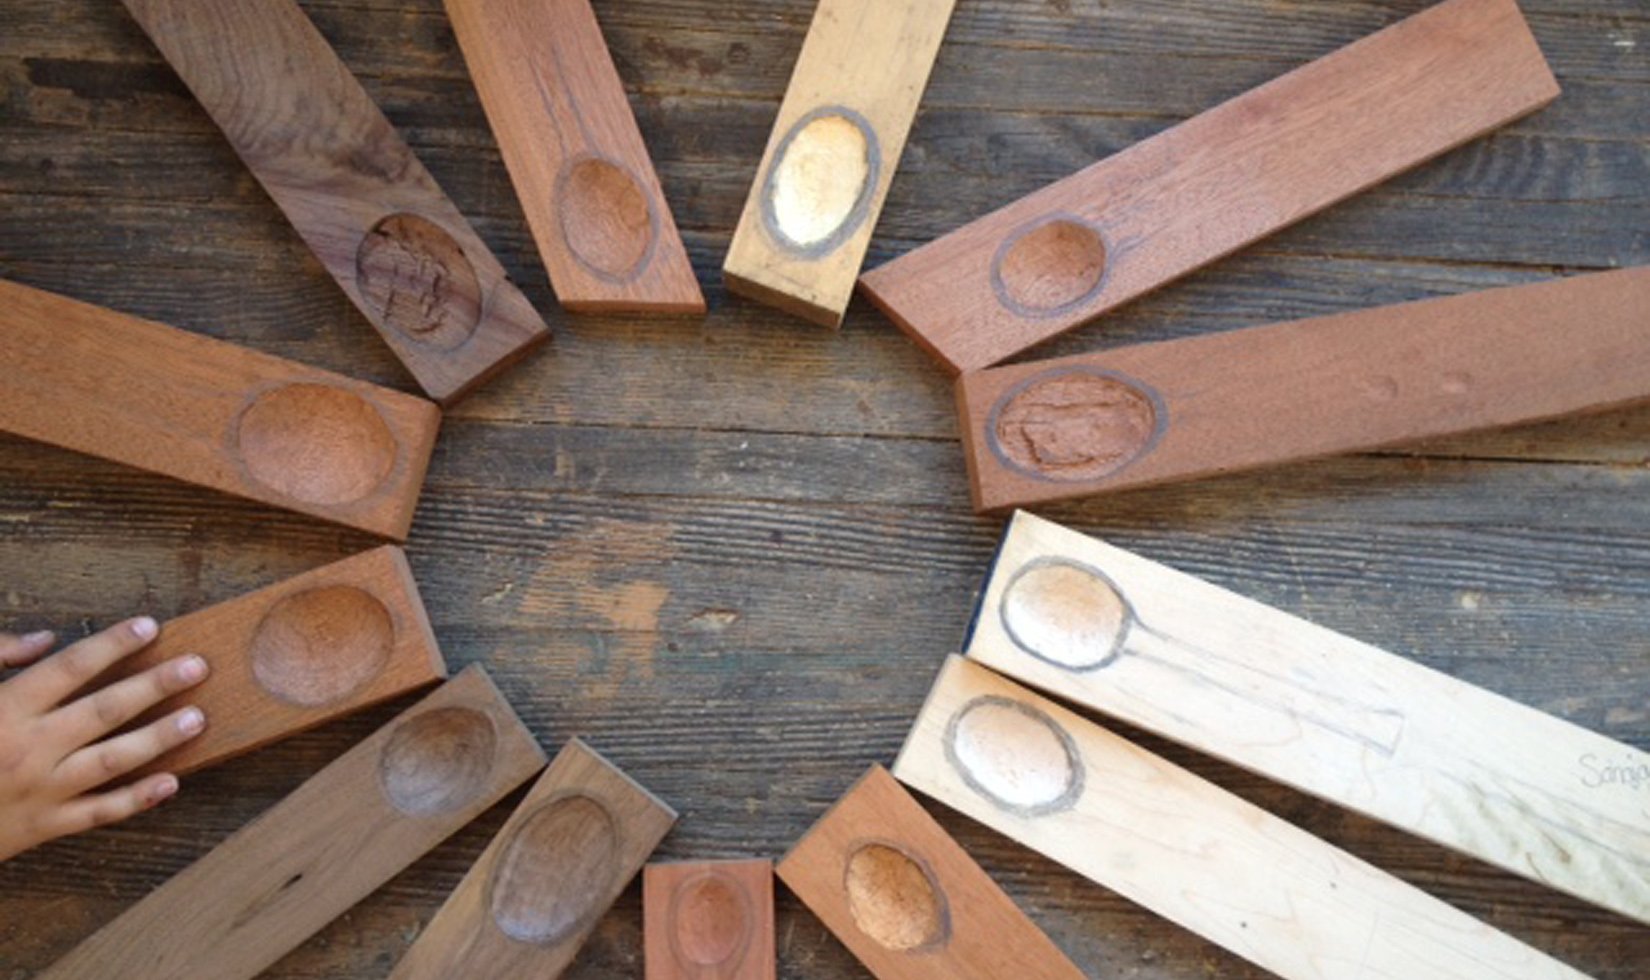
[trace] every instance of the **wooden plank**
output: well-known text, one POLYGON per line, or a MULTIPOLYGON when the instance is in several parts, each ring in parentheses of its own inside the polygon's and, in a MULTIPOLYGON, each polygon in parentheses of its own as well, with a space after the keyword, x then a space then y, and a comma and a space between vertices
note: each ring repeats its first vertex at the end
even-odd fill
POLYGON ((1649 754, 1029 514, 1019 513, 1010 526, 984 594, 965 653, 976 661, 1064 699, 1098 710, 1642 922, 1650 923, 1650 817, 1639 782, 1650 779, 1649 754))
POLYGON ((563 749, 390 975, 397 980, 444 980, 455 977, 558 977, 565 971, 597 923, 673 825, 678 814, 576 737, 563 749))
POLYGON ((778 875, 876 977, 886 980, 991 980, 1010 976, 1032 980, 1078 980, 1084 976, 973 860, 881 766, 872 766, 779 863, 778 875))
POLYGON ((109 924, 40 976, 45 980, 120 977, 124 980, 241 980, 255 976, 540 770, 544 754, 481 667, 472 666, 333 762, 268 811, 109 924))
POLYGON ((198 654, 212 667, 206 682, 162 702, 132 723, 133 729, 188 704, 201 708, 208 720, 207 730, 142 769, 183 774, 206 768, 353 712, 446 678, 447 670, 404 553, 398 546, 383 546, 164 623, 156 641, 94 682, 99 687, 181 655, 198 654))
POLYGON ((863 289, 875 304, 952 373, 979 369, 1066 331, 1361 191, 1548 104, 1558 96, 1557 84, 1514 0, 1448 0, 1018 200, 862 276, 863 289))
POLYGON ((777 974, 772 861, 765 859, 693 861, 648 864, 643 873, 644 946, 645 980, 775 980, 777 974))
POLYGON ((440 422, 439 408, 425 400, 11 282, 0 281, 0 358, 13 378, 0 388, 0 430, 401 540, 407 535, 440 422))
POLYGON ((840 325, 956 0, 820 0, 723 265, 728 289, 825 326, 840 325))
POLYGON ((975 506, 987 510, 1185 479, 1619 407, 1650 398, 1650 352, 1643 340, 1650 323, 1650 267, 1640 267, 993 369, 963 376, 956 389, 975 506))
POLYGON ((589 0, 446 0, 446 9, 560 304, 572 311, 701 314, 707 307, 589 0))
POLYGON ((1537 951, 1207 781, 960 657, 949 657, 893 770, 898 779, 1287 980, 1348 976, 1430 977, 1469 980, 1585 976, 1537 951))
POLYGON ((325 267, 431 397, 447 406, 549 337, 544 322, 337 55, 293 0, 123 0, 124 4, 221 129, 240 156, 325 267))

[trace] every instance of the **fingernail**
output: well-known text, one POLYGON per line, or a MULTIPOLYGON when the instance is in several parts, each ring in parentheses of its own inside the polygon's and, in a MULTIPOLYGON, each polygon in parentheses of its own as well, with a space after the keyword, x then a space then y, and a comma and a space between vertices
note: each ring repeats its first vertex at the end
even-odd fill
POLYGON ((177 723, 178 729, 185 735, 196 735, 203 729, 205 722, 204 714, 198 709, 192 707, 185 710, 178 718, 177 723))
POLYGON ((208 666, 204 659, 197 655, 191 655, 180 662, 177 669, 179 678, 184 682, 192 684, 198 682, 205 677, 208 671, 208 666))
POLYGON ((156 783, 150 794, 150 802, 158 803, 167 799, 174 795, 178 789, 178 782, 175 776, 167 775, 156 783))
POLYGON ((26 645, 31 646, 41 645, 49 643, 53 638, 54 634, 48 630, 42 630, 25 634, 21 638, 21 642, 26 645))
POLYGON ((146 641, 154 638, 158 632, 158 625, 153 618, 145 616, 133 620, 131 624, 131 631, 138 638, 146 641))

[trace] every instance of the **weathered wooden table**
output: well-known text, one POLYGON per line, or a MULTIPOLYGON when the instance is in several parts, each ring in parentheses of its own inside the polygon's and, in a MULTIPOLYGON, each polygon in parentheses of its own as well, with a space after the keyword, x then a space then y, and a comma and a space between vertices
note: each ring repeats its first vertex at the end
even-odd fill
MULTIPOLYGON (((813 7, 809 0, 629 0, 596 4, 713 308, 703 323, 569 318, 558 313, 438 0, 306 0, 305 7, 559 332, 551 348, 460 406, 446 424, 409 549, 449 662, 484 661, 548 748, 579 732, 683 811, 662 858, 780 854, 871 760, 891 760, 942 656, 957 644, 1001 524, 970 515, 948 384, 919 351, 861 303, 838 336, 726 296, 717 269, 813 7)), ((1650 746, 1650 409, 1057 507, 1049 515, 1637 746, 1650 746)), ((0 0, 0 275, 410 390, 409 381, 115 0, 0 0)), ((1524 0, 1566 93, 1555 106, 1051 345, 1050 353, 1202 332, 1650 261, 1650 8, 1641 0, 1524 0)), ((871 253, 874 263, 1424 6, 1422 0, 962 0, 871 253)), ((0 628, 55 627, 72 634, 141 610, 168 617, 368 547, 363 536, 11 438, 0 438, 0 628)), ((390 705, 190 779, 177 801, 122 827, 45 847, 0 867, 0 977, 27 977, 265 808, 396 711, 390 705)), ((1171 758, 1600 978, 1650 976, 1650 930, 1148 737, 1171 758)), ((946 811, 940 819, 1078 962, 1097 977, 1258 976, 1238 959, 946 811)), ((273 977, 383 977, 504 819, 505 805, 460 834, 281 963, 273 977)), ((837 978, 864 972, 797 902, 782 892, 779 946, 784 977, 837 978)), ((637 887, 598 929, 571 977, 626 977, 641 972, 637 887)))

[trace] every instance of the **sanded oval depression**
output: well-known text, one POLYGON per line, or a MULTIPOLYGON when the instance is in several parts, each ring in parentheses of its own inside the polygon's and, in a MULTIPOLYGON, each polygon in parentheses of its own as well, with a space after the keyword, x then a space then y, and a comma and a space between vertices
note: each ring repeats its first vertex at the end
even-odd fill
POLYGON ((854 233, 865 220, 880 170, 880 151, 874 130, 862 115, 842 106, 821 107, 803 116, 781 140, 761 197, 764 220, 770 233, 785 247, 811 257, 829 253, 854 233))
POLYGON ((609 160, 585 156, 571 162, 558 179, 555 205, 567 247, 578 261, 602 278, 618 282, 628 281, 639 275, 655 244, 658 224, 647 193, 629 172, 609 160))
POLYGON ((950 928, 948 902, 930 870, 895 846, 875 842, 862 845, 851 854, 846 865, 844 886, 850 912, 858 928, 881 946, 894 951, 905 952, 934 946, 949 940, 950 928))
POLYGON ((490 716, 470 708, 440 708, 424 712, 402 724, 390 737, 380 758, 379 779, 387 799, 401 812, 418 817, 453 811, 476 799, 489 784, 497 745, 497 732, 490 716))
POLYGON ((748 946, 754 926, 751 899, 740 884, 725 874, 712 870, 693 876, 679 886, 673 898, 671 920, 674 925, 672 944, 676 956, 685 963, 700 967, 734 967, 741 961, 748 946))
POLYGON ((620 842, 617 822, 604 804, 585 795, 570 795, 546 803, 519 824, 499 856, 489 887, 491 915, 500 930, 516 941, 541 945, 558 943, 580 929, 610 898, 620 842))
POLYGON ((1009 238, 995 256, 992 271, 992 280, 1001 301, 1010 309, 1026 315, 1051 315, 1069 310, 1090 299, 1103 284, 1107 253, 1103 237, 1094 226, 1073 217, 1058 217, 1036 223, 1009 238))
POLYGON ((243 466, 252 479, 290 498, 310 504, 345 505, 366 498, 382 485, 395 466, 398 450, 396 439, 377 408, 356 393, 326 384, 298 383, 269 390, 256 397, 239 415, 234 437, 243 466))
POLYGON ((965 704, 952 718, 946 734, 947 756, 969 787, 1006 811, 1032 816, 1043 815, 1069 809, 1083 792, 1084 772, 1077 748, 1069 734, 1039 708, 1004 697, 980 696, 965 704))
POLYGON ((420 343, 444 350, 456 349, 468 340, 480 322, 483 299, 475 268, 453 237, 436 223, 413 213, 396 213, 382 219, 361 239, 356 256, 356 286, 359 294, 385 325, 420 343))
POLYGON ((1072 670, 1093 670, 1111 662, 1120 654, 1133 618, 1132 608, 1113 583, 1094 568, 1064 559, 1053 559, 1031 563, 1018 571, 1005 587, 1000 604, 1001 621, 1011 640, 1021 649, 1036 658, 1072 670))
POLYGON ((1167 421, 1157 400, 1145 386, 1117 375, 1074 368, 1054 368, 1006 392, 989 414, 987 437, 999 457, 1016 470, 1039 479, 1060 482, 1086 482, 1100 479, 1122 470, 1153 447, 1167 421))
POLYGON ((286 596, 269 609, 257 626, 249 647, 249 658, 256 683, 280 700, 306 707, 317 707, 342 700, 381 673, 390 658, 395 636, 393 620, 387 608, 374 595, 354 586, 324 586, 286 596))

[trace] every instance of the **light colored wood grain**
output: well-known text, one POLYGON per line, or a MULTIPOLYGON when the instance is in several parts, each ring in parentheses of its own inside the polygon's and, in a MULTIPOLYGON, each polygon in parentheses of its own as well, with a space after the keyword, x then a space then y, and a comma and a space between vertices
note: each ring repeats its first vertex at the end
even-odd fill
POLYGON ((763 858, 742 860, 692 861, 648 864, 643 873, 644 945, 645 980, 775 980, 777 970, 772 862, 763 858))
POLYGON ((446 8, 560 304, 571 311, 685 314, 705 312, 703 296, 589 0, 446 0, 446 8))
POLYGON ((41 975, 43 980, 250 980, 541 769, 545 755, 481 667, 472 666, 326 767, 271 809, 110 923, 41 975))
POLYGON ((447 980, 459 977, 558 977, 570 965, 586 938, 676 821, 676 813, 577 738, 563 749, 392 973, 393 980, 447 980))
POLYGON ((1127 302, 1369 187, 1544 106, 1560 92, 1515 0, 1448 0, 1084 169, 863 275, 866 295, 952 373, 981 369, 1127 302))
POLYGON ((438 406, 422 399, 18 284, 0 281, 0 358, 11 378, 0 387, 0 430, 292 510, 398 540, 408 532, 440 422, 438 406))
POLYGON ((431 397, 448 406, 549 337, 545 323, 323 37, 293 0, 122 0, 317 257, 431 397))
POLYGON ((954 0, 820 0, 724 263, 724 277, 731 290, 823 325, 839 327, 954 6, 954 0))
POLYGON ((975 506, 990 510, 1200 477, 1623 406, 1650 398, 1650 266, 1588 275, 974 372, 957 381, 957 399, 975 506))
POLYGON ((780 878, 880 980, 1079 980, 1084 976, 945 831, 881 766, 872 766, 792 849, 777 868, 780 878))
POLYGON ((1489 978, 1582 977, 1579 972, 1057 705, 959 656, 947 661, 893 770, 898 779, 1287 980, 1370 977, 1482 980, 1489 978))
POLYGON ((162 756, 143 770, 186 773, 209 767, 323 723, 445 678, 448 673, 404 554, 398 546, 384 546, 163 623, 158 639, 93 683, 97 686, 140 672, 173 657, 196 654, 208 662, 212 672, 203 684, 163 701, 133 723, 134 728, 188 704, 201 708, 209 723, 204 733, 162 756))
POLYGON ((1650 754, 1029 514, 1015 515, 988 582, 966 653, 977 661, 1059 697, 1093 708, 1622 914, 1650 924, 1650 754))

